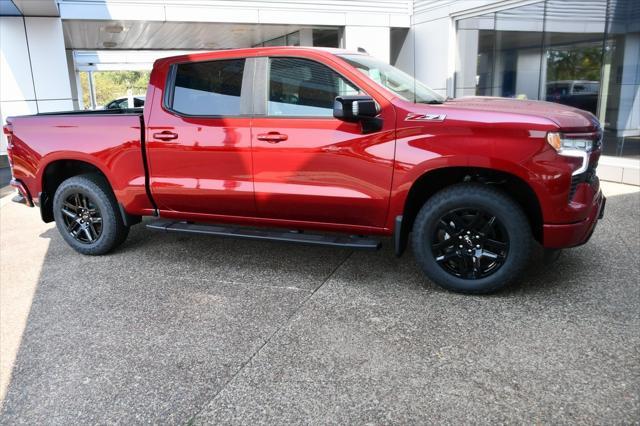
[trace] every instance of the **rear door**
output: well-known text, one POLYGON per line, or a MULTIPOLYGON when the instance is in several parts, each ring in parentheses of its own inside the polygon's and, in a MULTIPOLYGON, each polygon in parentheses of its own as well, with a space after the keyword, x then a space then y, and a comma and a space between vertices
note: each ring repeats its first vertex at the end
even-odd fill
POLYGON ((150 174, 150 188, 160 210, 211 215, 255 216, 255 208, 252 177, 251 152, 250 106, 254 59, 234 58, 175 64, 171 66, 162 98, 154 97, 152 110, 148 121, 147 146, 150 174))
POLYGON ((360 124, 342 121, 332 117, 335 96, 365 94, 358 86, 332 68, 316 60, 299 57, 256 58, 261 62, 256 67, 257 84, 256 99, 261 95, 265 98, 256 109, 262 109, 263 114, 254 116, 252 128, 254 180, 257 211, 259 216, 275 219, 375 227, 382 227, 385 222, 391 185, 395 134, 393 106, 389 105, 381 111, 385 124, 381 131, 363 135, 360 124))

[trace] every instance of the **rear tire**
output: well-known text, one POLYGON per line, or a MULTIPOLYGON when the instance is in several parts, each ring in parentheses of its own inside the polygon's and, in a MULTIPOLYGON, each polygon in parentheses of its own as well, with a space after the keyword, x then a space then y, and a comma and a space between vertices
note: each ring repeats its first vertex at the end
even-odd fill
POLYGON ((416 217, 413 228, 412 243, 416 259, 428 278, 441 287, 456 292, 471 294, 484 294, 494 292, 504 287, 518 277, 527 264, 531 251, 533 238, 527 218, 518 204, 504 193, 495 188, 482 184, 466 183, 452 186, 437 193, 426 202, 416 217))
POLYGON ((72 177, 62 182, 55 193, 53 203, 54 216, 58 230, 66 242, 78 252, 87 255, 101 255, 107 253, 124 242, 128 234, 129 228, 124 225, 115 197, 107 181, 101 176, 97 174, 86 174, 72 177))

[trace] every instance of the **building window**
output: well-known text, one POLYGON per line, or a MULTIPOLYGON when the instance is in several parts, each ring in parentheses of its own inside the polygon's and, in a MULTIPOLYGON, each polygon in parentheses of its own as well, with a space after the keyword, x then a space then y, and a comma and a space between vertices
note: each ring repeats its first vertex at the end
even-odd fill
POLYGON ((313 39, 313 46, 322 47, 340 48, 340 31, 337 29, 313 29, 312 37, 313 39))

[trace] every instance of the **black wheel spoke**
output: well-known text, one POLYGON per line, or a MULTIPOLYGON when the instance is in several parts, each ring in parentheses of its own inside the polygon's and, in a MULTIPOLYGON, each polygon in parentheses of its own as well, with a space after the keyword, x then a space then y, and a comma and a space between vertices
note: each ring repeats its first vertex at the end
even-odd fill
POLYGON ((479 256, 474 256, 473 259, 473 266, 474 276, 475 278, 475 274, 480 273, 480 272, 482 268, 481 257, 479 256))
POLYGON ((453 214, 449 216, 449 221, 452 222, 455 229, 454 233, 459 233, 464 227, 464 222, 461 217, 456 214, 453 214))
POLYGON ((450 236, 456 235, 458 231, 452 227, 449 223, 442 219, 441 219, 439 223, 449 235, 450 236))
POLYGON ((489 220, 485 222, 484 226, 480 229, 480 233, 484 235, 488 234, 493 226, 496 220, 496 216, 492 216, 489 220))
POLYGON ((500 252, 506 250, 507 248, 507 244, 496 240, 491 239, 487 239, 484 241, 484 245, 491 248, 495 249, 500 252))
POLYGON ((62 213, 73 220, 76 220, 77 218, 77 217, 76 213, 68 210, 66 207, 66 206, 61 209, 62 213))
POLYGON ((70 223, 67 228, 67 231, 71 233, 76 226, 78 226, 78 222, 74 220, 75 221, 70 222, 70 223))
POLYGON ((447 254, 436 257, 436 261, 440 263, 441 262, 445 262, 455 258, 459 257, 458 253, 454 252, 450 252, 452 253, 447 253, 447 254))
POLYGON ((77 206, 74 204, 70 203, 67 201, 66 200, 63 204, 63 207, 65 207, 70 210, 74 212, 77 212, 77 206))
POLYGON ((509 239, 506 229, 497 217, 482 209, 474 208, 461 208, 445 213, 438 221, 431 241, 431 250, 437 264, 447 272, 463 279, 472 280, 483 278, 494 273, 505 263, 509 249, 509 239))
POLYGON ((87 228, 89 229, 93 236, 97 237, 98 236, 98 232, 97 232, 93 222, 91 220, 88 224, 87 228))
POLYGON ((462 259, 462 270, 461 270, 463 278, 474 278, 475 275, 473 262, 470 256, 463 256, 462 259))
POLYGON ((91 232, 88 227, 83 227, 82 229, 84 233, 89 241, 89 242, 93 242, 94 239, 91 233, 91 232))
POLYGON ((483 249, 481 256, 483 257, 497 261, 502 261, 504 260, 504 256, 492 252, 485 249, 484 251, 483 249))
POLYGON ((59 210, 62 214, 62 218, 69 234, 78 241, 85 244, 90 244, 99 239, 102 233, 103 226, 103 222, 100 210, 90 197, 80 192, 76 192, 66 197, 59 210))
POLYGON ((455 243, 454 239, 452 238, 447 238, 432 245, 432 248, 434 252, 448 248, 452 247, 455 243))

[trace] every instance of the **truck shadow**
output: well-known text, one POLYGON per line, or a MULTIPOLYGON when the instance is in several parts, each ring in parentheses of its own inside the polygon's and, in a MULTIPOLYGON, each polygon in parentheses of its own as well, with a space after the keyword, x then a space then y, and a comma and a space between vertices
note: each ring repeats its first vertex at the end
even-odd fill
MULTIPOLYGON (((609 197, 607 214, 588 245, 567 251, 552 267, 541 266, 539 256, 516 284, 493 296, 463 296, 444 291, 425 280, 415 264, 410 249, 400 260, 393 257, 390 240, 380 252, 354 252, 350 250, 158 233, 136 226, 124 246, 110 255, 99 257, 80 256, 67 247, 54 227, 39 236, 51 241, 42 265, 2 409, 2 423, 35 422, 44 419, 65 423, 145 421, 182 424, 201 409, 281 326, 285 330, 308 323, 311 311, 343 307, 355 318, 368 318, 372 309, 383 309, 395 326, 380 332, 379 338, 392 338, 398 327, 415 327, 413 320, 431 312, 440 319, 431 332, 437 334, 439 325, 458 320, 455 315, 494 315, 522 326, 536 316, 580 317, 596 311, 614 322, 629 322, 640 302, 637 287, 640 225, 638 192, 609 197)), ((371 324, 358 322, 358 331, 338 317, 332 318, 348 341, 352 333, 366 333, 371 324)), ((304 343, 291 340, 289 350, 295 352, 304 343)), ((407 345, 405 351, 417 350, 421 343, 417 341, 407 345)), ((319 378, 328 373, 318 366, 319 378)), ((471 343, 482 336, 469 336, 471 343)))

